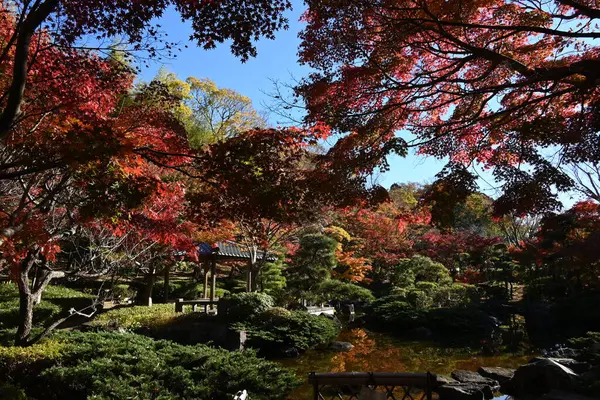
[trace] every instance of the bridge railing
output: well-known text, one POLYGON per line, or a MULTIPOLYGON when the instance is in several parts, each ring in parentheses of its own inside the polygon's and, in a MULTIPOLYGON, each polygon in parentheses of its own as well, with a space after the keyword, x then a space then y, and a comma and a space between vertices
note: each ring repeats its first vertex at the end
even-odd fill
POLYGON ((356 372, 326 373, 313 373, 308 376, 309 383, 313 385, 313 399, 318 400, 337 399, 341 400, 366 398, 373 399, 395 399, 432 400, 436 379, 435 375, 428 373, 400 373, 356 372), (368 392, 378 392, 376 396, 368 392))
POLYGON ((191 305, 194 312, 198 311, 198 306, 203 307, 203 311, 207 314, 209 306, 212 309, 214 305, 219 306, 219 298, 212 301, 209 299, 185 300, 181 298, 175 301, 175 312, 184 312, 184 306, 191 305))

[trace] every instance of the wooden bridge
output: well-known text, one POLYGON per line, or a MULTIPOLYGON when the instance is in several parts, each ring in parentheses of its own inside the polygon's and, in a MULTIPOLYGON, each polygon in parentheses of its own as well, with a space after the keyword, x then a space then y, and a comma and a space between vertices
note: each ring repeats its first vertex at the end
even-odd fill
POLYGON ((334 307, 328 306, 309 306, 308 308, 307 306, 307 311, 309 314, 318 315, 323 314, 330 315, 334 315, 336 311, 334 307))
POLYGON ((436 376, 429 373, 394 373, 360 372, 320 373, 312 373, 308 377, 309 383, 313 385, 313 400, 340 399, 338 400, 369 398, 367 399, 420 400, 432 400, 433 392, 436 381, 436 376))
POLYGON ((184 312, 184 307, 187 305, 191 305, 194 312, 198 311, 199 306, 203 307, 204 313, 209 313, 209 306, 211 311, 214 309, 214 311, 216 314, 218 311, 220 300, 219 298, 212 300, 208 299, 185 300, 182 298, 178 298, 175 303, 175 312, 184 312), (215 309, 214 306, 218 306, 215 309))

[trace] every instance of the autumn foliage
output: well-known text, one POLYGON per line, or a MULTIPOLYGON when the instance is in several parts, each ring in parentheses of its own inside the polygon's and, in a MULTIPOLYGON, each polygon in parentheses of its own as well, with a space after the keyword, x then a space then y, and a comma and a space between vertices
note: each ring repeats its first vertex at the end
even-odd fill
POLYGON ((555 281, 566 286, 567 293, 571 294, 585 290, 597 290, 600 286, 599 276, 600 270, 600 250, 598 246, 600 236, 600 209, 598 203, 586 201, 577 203, 569 210, 564 213, 548 215, 544 218, 534 241, 530 243, 525 251, 532 252, 535 258, 534 262, 541 268, 546 269, 546 273, 555 281))
POLYGON ((599 290, 599 204, 586 200, 559 214, 558 194, 582 182, 564 172, 567 167, 580 166, 597 193, 593 174, 600 159, 600 118, 598 29, 593 23, 600 15, 597 3, 558 0, 544 2, 411 0, 370 1, 308 0, 299 58, 314 71, 297 85, 295 93, 307 108, 304 126, 271 128, 246 96, 193 76, 184 81, 163 69, 152 82, 135 84, 139 63, 177 51, 155 22, 168 8, 193 25, 192 39, 206 50, 228 41, 234 55, 244 61, 256 54, 255 41, 287 26, 283 12, 291 6, 287 0, 235 1, 121 1, 41 0, 0 2, 0 271, 19 284, 19 324, 16 343, 28 346, 58 326, 61 320, 34 336, 32 312, 50 281, 86 272, 87 276, 117 276, 125 265, 133 277, 143 276, 148 298, 160 270, 168 290, 170 269, 178 262, 208 277, 206 267, 200 272, 198 244, 234 240, 248 256, 230 268, 226 279, 221 269, 211 275, 228 281, 230 291, 240 290, 238 278, 244 277, 247 292, 269 288, 280 303, 296 306, 307 299, 326 299, 327 289, 368 301, 375 295, 400 302, 398 309, 463 307, 477 289, 465 283, 502 289, 504 301, 511 297, 513 283, 561 282, 564 295, 599 290), (405 155, 413 147, 421 154, 449 160, 432 184, 395 184, 388 190, 370 181, 375 170, 386 171, 390 153, 405 155), (474 165, 491 171, 503 189, 495 199, 479 191, 474 165), (437 274, 424 280, 420 268, 437 274))
MULTIPOLYGON (((575 183, 560 168, 571 163, 588 162, 597 163, 600 158, 598 150, 598 72, 600 68, 597 43, 600 33, 594 21, 600 13, 597 3, 576 1, 488 1, 398 0, 383 2, 310 0, 304 18, 308 26, 301 34, 300 61, 317 70, 298 86, 297 92, 307 103, 309 122, 325 121, 337 132, 348 134, 333 147, 332 153, 376 155, 381 150, 402 152, 414 145, 422 153, 449 158, 455 167, 475 163, 492 170, 505 191, 496 203, 497 212, 542 212, 557 207, 554 189, 567 190, 575 183), (546 153, 556 151, 561 155, 550 162, 546 153), (409 131, 416 140, 408 140, 403 131, 409 131)), ((368 165, 373 163, 370 157, 361 157, 368 165)))
POLYGON ((110 230, 114 237, 155 245, 163 250, 168 258, 183 252, 193 260, 196 256, 197 223, 187 212, 186 187, 182 172, 195 159, 189 148, 185 129, 171 110, 180 99, 170 95, 167 88, 157 83, 140 88, 133 88, 134 70, 130 65, 132 52, 144 51, 151 57, 172 53, 174 45, 166 41, 153 22, 169 6, 174 6, 184 19, 190 20, 195 29, 194 38, 205 49, 231 38, 231 50, 243 59, 256 54, 252 40, 272 33, 287 24, 281 13, 290 4, 277 1, 252 5, 235 2, 224 4, 177 2, 146 2, 133 6, 127 3, 47 0, 32 2, 1 2, 0 7, 0 35, 3 43, 0 55, 0 88, 3 111, 0 120, 0 255, 0 269, 8 268, 19 285, 22 321, 17 337, 18 344, 30 343, 32 307, 50 281, 66 273, 54 265, 62 244, 82 228, 100 231, 110 230), (77 41, 92 34, 100 44, 95 48, 81 47, 77 41), (124 42, 105 51, 102 42, 123 36, 124 42), (244 13, 252 9, 243 21, 226 18, 231 13, 244 13), (29 281, 32 274, 40 278, 29 281))

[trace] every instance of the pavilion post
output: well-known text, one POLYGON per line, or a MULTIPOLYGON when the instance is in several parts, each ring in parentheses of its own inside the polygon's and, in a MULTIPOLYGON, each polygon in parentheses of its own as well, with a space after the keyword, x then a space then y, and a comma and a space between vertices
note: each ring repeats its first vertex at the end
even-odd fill
POLYGON ((206 261, 204 261, 202 267, 204 274, 204 279, 203 294, 203 298, 207 298, 208 296, 209 274, 208 276, 208 272, 209 272, 207 265, 206 267, 206 261))
MULTIPOLYGON (((216 256, 211 257, 211 280, 210 297, 210 301, 213 302, 215 301, 216 283, 216 256)), ((211 310, 212 308, 213 307, 211 303, 211 310)))

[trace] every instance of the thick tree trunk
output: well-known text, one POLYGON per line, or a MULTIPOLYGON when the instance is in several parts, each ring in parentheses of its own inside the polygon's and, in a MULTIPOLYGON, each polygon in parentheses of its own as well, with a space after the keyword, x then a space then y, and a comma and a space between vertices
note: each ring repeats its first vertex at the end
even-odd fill
POLYGON ((29 252, 26 257, 21 263, 18 276, 19 302, 19 324, 16 335, 15 341, 15 345, 19 346, 26 345, 29 339, 31 333, 33 316, 33 300, 29 283, 29 273, 33 266, 37 257, 38 252, 29 252))
POLYGON ((169 291, 170 271, 170 266, 166 266, 164 272, 164 303, 167 303, 169 299, 169 291))
POLYGON ((40 302, 43 291, 53 278, 64 276, 64 273, 50 270, 43 264, 38 269, 36 278, 32 286, 30 284, 29 275, 36 263, 39 263, 43 260, 39 260, 40 250, 29 251, 26 257, 21 263, 18 274, 19 304, 19 324, 14 344, 22 346, 30 344, 31 331, 33 324, 33 311, 34 305, 40 302))
POLYGON ((252 262, 249 262, 247 269, 246 278, 246 282, 247 286, 246 288, 247 292, 252 292, 253 278, 253 267, 252 262))
POLYGON ((152 267, 149 272, 145 277, 145 284, 141 293, 138 299, 138 304, 141 305, 147 305, 145 306, 151 305, 151 301, 153 288, 155 281, 156 281, 155 268, 152 267))
POLYGON ((29 291, 30 290, 25 291, 19 290, 19 324, 14 345, 20 346, 24 346, 28 344, 31 333, 33 317, 33 297, 29 291))
POLYGON ((258 279, 260 271, 260 266, 256 265, 252 270, 252 273, 251 290, 249 291, 254 292, 258 290, 258 285, 259 279, 258 279))

